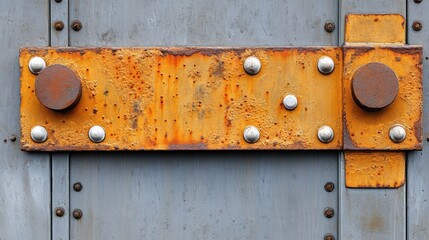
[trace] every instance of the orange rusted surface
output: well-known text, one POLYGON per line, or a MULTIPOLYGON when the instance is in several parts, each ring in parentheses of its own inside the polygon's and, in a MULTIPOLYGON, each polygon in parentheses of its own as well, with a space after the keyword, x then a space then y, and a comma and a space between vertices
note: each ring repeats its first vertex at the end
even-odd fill
POLYGON ((405 44, 405 21, 404 17, 398 14, 351 14, 346 16, 345 21, 345 40, 346 44, 361 43, 380 43, 385 44, 389 43, 394 44, 405 44))
POLYGON ((355 46, 353 47, 344 47, 344 71, 343 75, 344 99, 344 149, 393 150, 417 150, 421 149, 422 133, 422 67, 421 60, 422 48, 417 46, 379 47, 362 46, 362 47, 355 46), (379 62, 384 64, 394 70, 399 82, 399 91, 394 101, 387 107, 379 111, 373 112, 362 109, 353 99, 352 86, 352 79, 357 70, 362 66, 371 62, 379 62), (395 143, 389 139, 389 129, 397 123, 405 127, 407 138, 401 143, 395 143))
POLYGON ((23 150, 32 151, 115 150, 211 149, 342 149, 342 55, 341 48, 325 47, 308 48, 259 48, 243 49, 221 48, 149 48, 114 48, 23 48, 20 53, 21 77, 21 145, 23 150), (82 95, 78 104, 72 109, 65 112, 52 111, 42 105, 35 95, 35 76, 27 69, 28 61, 35 56, 42 57, 48 65, 61 64, 73 70, 82 81, 82 95), (261 60, 262 68, 257 75, 247 75, 243 69, 244 58, 255 55, 261 60), (327 76, 317 70, 317 60, 324 55, 331 57, 335 63, 335 70, 327 76), (36 125, 41 125, 48 130, 48 139, 42 143, 34 143, 30 137, 30 129, 36 125), (92 143, 88 137, 88 130, 94 125, 101 125, 106 131, 106 139, 100 143, 92 143), (243 140, 243 130, 249 125, 256 126, 262 135, 257 143, 249 144, 243 140), (329 125, 336 135, 331 143, 321 143, 317 137, 317 129, 323 125, 329 125), (283 97, 293 93, 298 99, 298 107, 293 110, 286 110, 282 103, 283 97))
POLYGON ((405 153, 401 152, 369 151, 371 152, 362 151, 347 151, 344 153, 345 163, 345 177, 346 187, 353 188, 397 188, 403 186, 405 182, 405 153))

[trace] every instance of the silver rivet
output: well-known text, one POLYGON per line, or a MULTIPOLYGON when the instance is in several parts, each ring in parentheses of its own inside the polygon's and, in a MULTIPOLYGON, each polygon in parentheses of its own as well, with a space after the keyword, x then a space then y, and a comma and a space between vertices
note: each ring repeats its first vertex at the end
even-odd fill
POLYGON ((244 130, 244 140, 249 143, 254 143, 258 141, 260 137, 260 133, 258 128, 254 126, 247 126, 244 130))
POLYGON ((32 128, 31 131, 30 135, 32 140, 35 142, 41 143, 45 141, 46 141, 47 137, 48 137, 48 133, 46 129, 44 127, 40 126, 36 126, 32 128))
POLYGON ((398 124, 392 127, 389 132, 390 139, 394 142, 398 143, 403 141, 406 137, 406 131, 404 127, 398 124))
POLYGON ((29 62, 29 66, 28 64, 29 69, 33 74, 37 74, 41 72, 46 66, 46 64, 44 60, 40 57, 33 57, 29 62))
POLYGON ((105 138, 105 131, 103 127, 95 125, 97 126, 90 127, 92 128, 89 131, 88 135, 91 141, 98 143, 102 142, 105 138))
POLYGON ((325 56, 323 56, 319 58, 317 66, 319 71, 324 74, 330 74, 334 69, 334 62, 331 57, 325 56))
POLYGON ((261 67, 261 63, 259 59, 253 56, 249 56, 251 57, 246 58, 244 62, 244 69, 248 74, 253 75, 257 74, 260 71, 261 67))
POLYGON ((292 95, 289 95, 285 96, 283 100, 283 104, 286 109, 291 110, 295 109, 297 107, 298 101, 296 97, 297 96, 292 95))
POLYGON ((326 143, 331 142, 333 140, 334 136, 334 132, 332 128, 326 125, 322 126, 318 129, 318 137, 321 142, 326 143))

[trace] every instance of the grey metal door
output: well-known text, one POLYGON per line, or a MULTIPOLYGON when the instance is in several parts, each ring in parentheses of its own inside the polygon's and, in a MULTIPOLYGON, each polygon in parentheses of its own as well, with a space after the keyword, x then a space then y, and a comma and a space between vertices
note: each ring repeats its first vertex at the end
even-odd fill
MULTIPOLYGON (((426 20, 415 1, 404 2, 399 0, 355 1, 314 0, 308 1, 279 0, 267 1, 250 0, 230 1, 181 1, 51 0, 50 3, 43 1, 0 2, 0 31, 6 35, 0 39, 0 47, 3 57, 0 61, 0 76, 2 109, 0 120, 0 132, 5 144, 0 144, 0 177, 0 239, 322 239, 329 232, 338 239, 407 239, 426 239, 429 233, 423 226, 425 217, 418 214, 428 208, 424 198, 427 185, 419 170, 429 167, 424 161, 425 151, 409 156, 409 182, 412 186, 408 192, 408 233, 406 226, 406 186, 396 189, 347 189, 344 184, 344 159, 339 151, 191 151, 169 152, 113 152, 27 153, 19 151, 19 84, 18 49, 23 46, 284 46, 342 46, 344 35, 344 15, 350 13, 396 13, 426 20), (325 32, 324 25, 327 20, 333 21, 337 27, 333 32, 325 32), (75 19, 83 23, 80 31, 73 30, 70 26, 75 19), (328 206, 336 211, 332 218, 324 217, 324 211, 328 206), (65 23, 64 29, 58 31, 53 24, 60 19, 65 23), (336 186, 332 192, 325 191, 324 184, 331 182, 336 186), (73 218, 73 212, 78 208, 83 213, 80 219, 73 218), (56 216, 57 208, 64 208, 64 217, 56 216)), ((426 31, 412 32, 409 27, 409 43, 423 43, 426 31)), ((414 18, 407 21, 410 27, 414 18)))

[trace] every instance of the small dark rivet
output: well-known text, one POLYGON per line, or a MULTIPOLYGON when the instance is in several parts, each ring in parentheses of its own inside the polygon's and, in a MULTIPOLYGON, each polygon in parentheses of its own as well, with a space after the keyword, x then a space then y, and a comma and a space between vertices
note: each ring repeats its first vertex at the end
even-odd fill
POLYGON ((55 2, 59 3, 63 1, 61 0, 55 0, 55 2))
POLYGON ((61 21, 56 21, 54 24, 54 28, 58 31, 59 31, 63 30, 64 26, 64 23, 61 21))
POLYGON ((73 184, 73 188, 76 192, 80 192, 82 189, 82 184, 79 182, 77 182, 73 184))
POLYGON ((9 139, 11 140, 9 141, 15 142, 17 139, 15 135, 11 135, 9 139))
POLYGON ((333 32, 335 29, 335 25, 333 21, 329 20, 327 21, 326 22, 324 26, 324 29, 328 32, 333 32))
POLYGON ((429 137, 428 135, 427 140, 429 143, 429 137))
POLYGON ((324 240, 335 240, 335 238, 333 234, 329 233, 324 236, 324 240))
POLYGON ((421 0, 414 0, 415 3, 421 3, 423 1, 421 0))
POLYGON ((329 207, 327 208, 325 208, 324 212, 324 216, 327 218, 332 218, 334 215, 334 209, 333 209, 329 207))
POLYGON ((413 30, 418 31, 420 31, 421 30, 423 26, 422 27, 422 22, 420 21, 414 21, 412 24, 412 26, 413 30))
POLYGON ((82 23, 78 20, 74 20, 71 25, 71 28, 75 31, 80 31, 82 27, 82 23))
POLYGON ((64 208, 60 207, 59 207, 55 209, 55 212, 56 216, 60 217, 64 216, 65 212, 64 208))
POLYGON ((330 182, 327 182, 324 187, 324 188, 327 192, 331 192, 333 191, 335 187, 334 183, 330 182))
POLYGON ((73 217, 76 219, 81 219, 81 218, 83 215, 82 211, 79 209, 75 209, 73 212, 73 217))

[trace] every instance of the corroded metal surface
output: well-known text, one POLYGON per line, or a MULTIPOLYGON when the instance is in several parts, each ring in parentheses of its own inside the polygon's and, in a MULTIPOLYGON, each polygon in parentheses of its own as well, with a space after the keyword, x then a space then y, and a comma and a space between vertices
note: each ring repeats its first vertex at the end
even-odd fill
POLYGON ((343 75, 344 99, 344 149, 398 150, 414 150, 421 149, 422 131, 421 121, 422 115, 422 77, 421 56, 422 48, 417 46, 379 47, 358 46, 350 47, 345 46, 344 49, 344 71, 343 75), (353 99, 352 87, 352 81, 353 77, 360 67, 365 65, 370 62, 381 62, 390 68, 394 70, 399 82, 399 90, 396 98, 391 105, 381 111, 373 112, 369 112, 361 108, 353 99), (398 123, 405 127, 407 137, 402 143, 396 143, 390 140, 389 133, 390 128, 398 123))
POLYGON ((246 49, 224 48, 128 48, 124 49, 98 48, 56 48, 22 49, 20 54, 21 74, 21 142, 23 150, 60 151, 85 150, 150 150, 173 149, 342 149, 342 57, 341 48, 325 47, 304 48, 252 48, 246 49), (41 56, 49 66, 59 64, 66 66, 76 73, 82 81, 82 96, 79 103, 72 109, 66 112, 51 111, 38 102, 34 92, 35 76, 25 67, 32 56, 41 56), (261 62, 261 71, 255 75, 246 74, 242 64, 248 56, 256 56, 261 62), (317 65, 320 56, 330 56, 335 62, 335 70, 329 75, 320 74, 317 65), (29 136, 31 127, 39 124, 48 130, 48 139, 42 143, 34 143, 29 136), (88 131, 94 124, 106 129, 106 137, 102 143, 93 143, 88 137, 88 131), (250 145, 243 138, 243 131, 250 124, 260 129, 260 140, 250 145), (330 143, 323 143, 318 140, 317 131, 322 125, 329 125, 336 135, 330 143), (287 110, 283 105, 282 99, 289 94, 295 95, 300 103, 294 110, 287 110))
POLYGON ((395 99, 397 95, 399 87, 398 80, 393 70, 381 63, 375 62, 371 62, 359 68, 352 77, 352 94, 355 101, 361 108, 370 111, 375 111, 380 110, 390 105, 395 99))
POLYGON ((390 43, 399 44, 405 44, 405 20, 403 16, 398 14, 350 14, 345 17, 345 40, 346 44, 359 43, 381 43, 386 44, 390 43))
POLYGON ((82 93, 82 89, 81 82, 78 76, 71 70, 65 66, 57 64, 49 66, 40 72, 35 81, 35 93, 37 97, 41 104, 50 109, 58 111, 67 110, 73 108, 79 101, 82 93))
POLYGON ((405 152, 390 152, 380 151, 382 152, 374 151, 365 152, 357 151, 346 151, 344 155, 345 159, 345 175, 346 187, 353 188, 397 188, 403 186, 405 182, 405 152))

